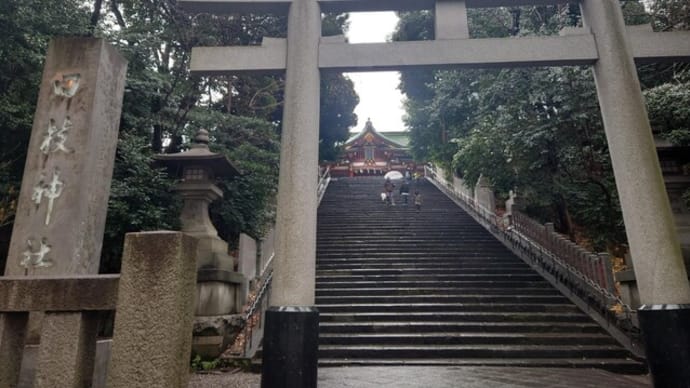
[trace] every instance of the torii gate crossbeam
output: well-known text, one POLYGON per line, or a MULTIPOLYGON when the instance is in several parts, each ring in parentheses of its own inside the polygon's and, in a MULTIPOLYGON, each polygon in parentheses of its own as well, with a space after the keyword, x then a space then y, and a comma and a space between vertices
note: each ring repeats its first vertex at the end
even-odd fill
MULTIPOLYGON (((304 359, 315 358, 317 338, 309 337, 310 331, 318 331, 318 312, 310 308, 314 303, 316 233, 317 183, 312 170, 302 166, 318 166, 319 79, 321 70, 356 71, 402 69, 412 67, 494 67, 584 65, 592 66, 641 300, 650 307, 640 309, 640 319, 647 346, 648 361, 657 386, 690 385, 690 345, 677 340, 690 338, 690 288, 634 62, 690 60, 690 32, 659 33, 626 27, 618 0, 580 0, 584 27, 557 37, 533 37, 490 39, 469 39, 467 8, 568 3, 563 0, 179 0, 178 4, 194 12, 264 12, 288 14, 288 35, 286 40, 268 39, 261 47, 195 48, 192 57, 192 71, 201 74, 286 71, 286 79, 277 222, 277 243, 272 305, 284 307, 267 316, 264 367, 271 362, 267 341, 271 344, 271 326, 280 331, 294 323, 298 331, 277 333, 274 339, 277 344, 282 336, 302 336, 302 351, 311 345, 313 353, 299 353, 304 359), (406 10, 435 9, 436 40, 432 41, 350 45, 336 38, 321 38, 320 12, 406 10), (295 310, 284 306, 301 306, 295 310)), ((286 369, 268 376, 265 367, 262 382, 266 386, 316 386, 316 367, 297 362, 298 374, 286 369)), ((281 354, 271 366, 289 369, 283 362, 289 355, 281 354)), ((291 349, 283 348, 280 352, 290 353, 291 349)))
MULTIPOLYGON (((343 72, 400 70, 411 68, 429 67, 433 68, 557 66, 593 65, 599 58, 594 37, 586 28, 565 30, 563 36, 556 36, 486 39, 462 39, 354 44, 345 43, 342 37, 322 37, 319 44, 319 69, 343 72), (410 57, 410 51, 418 54, 410 57)), ((194 73, 204 75, 219 75, 261 71, 270 72, 284 72, 286 67, 287 39, 265 38, 262 46, 206 47, 193 47, 191 68, 194 73)), ((688 33, 684 32, 655 33, 645 27, 628 27, 628 36, 636 63, 680 61, 690 61, 690 48, 688 33)))

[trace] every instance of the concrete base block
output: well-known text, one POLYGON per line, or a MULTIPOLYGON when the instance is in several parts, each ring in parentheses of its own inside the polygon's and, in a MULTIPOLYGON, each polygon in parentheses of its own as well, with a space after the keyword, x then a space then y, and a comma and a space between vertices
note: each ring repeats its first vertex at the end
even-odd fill
POLYGON ((233 315, 225 315, 202 317, 195 317, 193 332, 192 355, 197 354, 206 359, 218 358, 228 346, 233 343, 243 326, 242 315, 238 314, 233 315))
POLYGON ((197 268, 199 269, 212 268, 227 271, 234 271, 236 259, 226 253, 228 249, 227 243, 216 236, 196 236, 192 234, 192 236, 198 239, 197 258, 197 268))
MULTIPOLYGON (((112 344, 111 339, 97 341, 96 346, 95 362, 92 383, 92 388, 106 388, 106 379, 110 357, 112 344)), ((36 365, 39 349, 39 345, 28 345, 24 349, 18 388, 32 388, 36 371, 36 365)))
POLYGON ((96 339, 98 330, 98 319, 96 314, 92 312, 46 312, 43 320, 34 388, 51 388, 55 387, 74 388, 92 387, 92 380, 95 362, 96 339))
POLYGON ((237 311, 237 289, 236 284, 219 282, 206 282, 197 284, 195 316, 213 316, 229 314, 237 311))
POLYGON ((195 316, 217 316, 237 313, 246 300, 246 294, 245 290, 248 282, 244 276, 238 272, 228 271, 212 268, 198 270, 196 291, 195 312, 195 316))
POLYGON ((316 388, 317 384, 319 313, 315 307, 271 307, 266 312, 266 323, 264 333, 261 388, 316 388))
POLYGON ((684 387, 690 387, 690 332, 690 305, 643 305, 638 311, 639 319, 646 347, 647 360, 655 387, 679 388, 684 387))

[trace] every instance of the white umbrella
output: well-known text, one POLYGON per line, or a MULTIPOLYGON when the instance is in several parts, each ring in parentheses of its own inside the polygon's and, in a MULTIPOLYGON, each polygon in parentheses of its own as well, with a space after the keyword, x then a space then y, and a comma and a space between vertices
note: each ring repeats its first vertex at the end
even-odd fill
POLYGON ((385 179, 395 180, 399 180, 403 179, 403 174, 397 171, 391 171, 387 173, 384 176, 385 179))

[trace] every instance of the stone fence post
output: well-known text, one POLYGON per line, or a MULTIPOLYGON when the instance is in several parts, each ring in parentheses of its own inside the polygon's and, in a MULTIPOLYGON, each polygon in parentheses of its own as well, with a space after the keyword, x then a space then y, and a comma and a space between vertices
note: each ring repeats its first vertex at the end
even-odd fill
POLYGON ((258 246, 257 241, 248 235, 242 233, 239 238, 238 261, 238 272, 244 275, 249 281, 257 277, 257 256, 258 246))
POLYGON ((146 232, 127 234, 125 240, 114 330, 112 353, 107 383, 108 388, 186 388, 188 383, 189 363, 191 352, 196 284, 196 260, 197 240, 179 232, 146 232))
POLYGON ((481 175, 474 189, 474 195, 475 203, 481 208, 494 214, 496 207, 495 198, 493 190, 490 183, 487 178, 481 175))

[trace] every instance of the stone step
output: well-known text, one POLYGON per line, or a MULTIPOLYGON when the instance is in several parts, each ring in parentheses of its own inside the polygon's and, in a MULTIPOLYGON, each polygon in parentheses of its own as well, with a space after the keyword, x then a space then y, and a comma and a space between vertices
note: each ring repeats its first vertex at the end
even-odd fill
POLYGON ((438 273, 442 274, 447 270, 461 270, 471 273, 492 272, 496 273, 501 272, 511 272, 516 271, 533 272, 528 266, 523 263, 481 263, 452 260, 441 262, 429 260, 421 260, 394 261, 384 262, 379 260, 341 259, 341 262, 330 261, 326 262, 325 259, 316 266, 317 270, 326 271, 330 270, 334 272, 359 269, 364 270, 385 269, 394 270, 399 269, 403 270, 408 269, 435 269, 438 273))
POLYGON ((393 251, 398 252, 419 251, 424 251, 429 250, 429 253, 438 252, 449 252, 462 253, 462 251, 472 252, 477 249, 480 249, 486 253, 490 253, 499 255, 511 253, 506 248, 489 244, 485 244, 480 241, 465 241, 461 244, 453 244, 443 245, 428 241, 424 243, 418 243, 406 241, 395 240, 385 244, 375 241, 341 244, 334 244, 322 242, 317 244, 317 253, 322 254, 357 252, 364 250, 371 250, 384 252, 393 251))
POLYGON ((414 184, 412 189, 421 191, 425 201, 419 213, 411 206, 385 206, 379 197, 384 182, 381 178, 336 179, 332 182, 318 210, 317 243, 316 304, 320 311, 320 365, 487 365, 604 368, 640 373, 645 366, 637 360, 631 360, 628 353, 583 313, 429 182, 423 181, 414 184))
POLYGON ((449 303, 479 303, 489 305, 495 303, 542 304, 562 304, 568 300, 560 294, 555 293, 552 295, 514 295, 514 291, 505 295, 452 295, 436 294, 414 295, 351 295, 345 296, 339 295, 323 296, 317 295, 316 300, 317 305, 322 304, 347 303, 377 303, 381 304, 398 303, 436 303, 440 302, 449 303))
MULTIPOLYGON (((492 239, 490 234, 484 229, 472 229, 462 224, 447 224, 443 227, 432 227, 433 222, 425 223, 419 222, 419 223, 386 227, 382 227, 378 224, 366 225, 347 229, 347 235, 343 234, 342 224, 335 224, 332 226, 317 225, 317 231, 320 237, 339 237, 343 239, 342 241, 369 241, 376 240, 370 236, 381 235, 385 241, 406 240, 423 240, 423 238, 428 237, 434 241, 438 241, 447 244, 452 242, 454 238, 458 238, 471 241, 475 240, 484 241, 494 245, 496 241, 492 239)), ((342 240, 336 240, 331 242, 336 244, 342 240)), ((325 238, 322 238, 323 241, 329 241, 325 238)))
POLYGON ((385 288, 316 288, 316 298, 339 296, 363 296, 367 297, 386 296, 428 296, 441 295, 450 297, 455 296, 470 297, 480 298, 486 301, 490 298, 503 298, 506 296, 511 296, 515 298, 515 302, 519 302, 521 298, 525 298, 549 296, 561 296, 556 290, 549 288, 522 288, 518 290, 511 288, 491 288, 467 287, 466 289, 455 287, 406 287, 385 288))
POLYGON ((520 274, 502 273, 490 273, 470 274, 459 271, 445 275, 440 275, 433 273, 421 273, 413 270, 408 273, 356 275, 345 275, 331 276, 320 274, 317 270, 316 282, 322 284, 328 284, 339 287, 350 287, 369 284, 373 286, 380 286, 386 284, 391 285, 395 284, 402 285, 408 284, 418 286, 422 286, 442 285, 445 287, 456 285, 463 286, 468 283, 475 284, 485 284, 506 283, 515 284, 516 287, 532 287, 539 286, 548 287, 551 285, 542 279, 536 279, 529 277, 521 278, 515 276, 520 274))
POLYGON ((549 284, 544 281, 527 282, 523 281, 497 280, 480 281, 452 280, 439 280, 437 275, 422 278, 418 277, 419 280, 398 280, 394 277, 384 280, 371 279, 371 277, 354 277, 350 276, 344 277, 317 277, 316 284, 316 289, 337 289, 356 288, 360 289, 377 288, 442 288, 446 289, 455 288, 465 291, 469 288, 473 289, 484 288, 503 288, 512 287, 522 289, 528 289, 539 288, 552 290, 549 284))
POLYGON ((430 255, 442 257, 465 257, 470 258, 475 257, 490 258, 508 258, 512 255, 506 251, 493 251, 490 249, 482 250, 478 247, 474 248, 460 247, 456 249, 442 249, 418 247, 407 249, 403 247, 397 250, 361 247, 356 249, 324 251, 320 250, 318 252, 319 257, 326 259, 331 258, 355 258, 359 257, 372 258, 391 258, 395 259, 409 257, 417 257, 429 254, 430 255))
MULTIPOLYGON (((318 254, 318 257, 326 259, 333 258, 375 258, 392 259, 396 260, 402 258, 419 257, 420 253, 414 252, 393 252, 389 251, 371 252, 364 250, 359 251, 343 252, 337 252, 322 254, 318 254)), ((506 259, 511 257, 507 254, 504 256, 481 251, 472 252, 472 251, 463 250, 458 252, 438 251, 429 254, 435 257, 451 257, 456 258, 460 257, 475 258, 483 258, 492 259, 496 257, 506 259)))
POLYGON ((444 266, 456 265, 460 267, 474 267, 482 265, 486 268, 502 267, 505 266, 520 267, 524 268, 528 265, 512 256, 492 256, 488 257, 455 255, 437 255, 383 258, 370 258, 360 254, 359 257, 336 257, 327 258, 319 256, 316 266, 325 265, 343 265, 343 269, 353 265, 382 265, 388 267, 403 266, 411 264, 413 266, 421 266, 438 268, 441 273, 444 266), (438 262, 438 267, 433 264, 438 262))
POLYGON ((553 357, 566 358, 625 358, 629 354, 619 346, 574 345, 493 345, 489 346, 475 345, 433 345, 429 346, 419 345, 363 345, 341 346, 319 345, 319 357, 334 358, 372 358, 376 357, 385 358, 549 358, 553 357))
POLYGON ((466 333, 473 332, 500 332, 527 333, 603 333, 602 329, 593 322, 461 322, 420 322, 411 321, 407 322, 320 322, 320 333, 418 333, 441 332, 455 333, 460 332, 466 333))
POLYGON ((495 312, 507 313, 522 312, 578 313, 581 311, 577 307, 569 303, 559 304, 523 304, 505 303, 501 304, 497 303, 491 304, 455 303, 418 303, 398 304, 394 303, 384 304, 363 303, 359 304, 321 304, 317 307, 321 313, 327 313, 340 312, 344 313, 367 312, 379 312, 383 311, 388 312, 436 312, 440 311, 451 312, 457 311, 462 312, 479 312, 489 310, 495 312))
POLYGON ((625 358, 603 358, 555 358, 429 358, 425 359, 415 358, 319 358, 319 367, 388 366, 450 366, 461 367, 470 366, 474 367, 481 366, 499 367, 570 368, 588 369, 597 368, 604 369, 614 373, 631 374, 646 374, 647 370, 642 362, 625 358))
POLYGON ((589 317, 581 313, 560 313, 528 312, 514 312, 510 314, 491 312, 408 312, 404 313, 394 312, 374 312, 360 313, 341 312, 337 313, 320 313, 320 322, 404 322, 408 321, 417 322, 451 322, 455 321, 468 322, 586 322, 590 321, 589 317))
POLYGON ((324 333, 319 335, 319 344, 324 345, 393 345, 397 344, 422 345, 477 345, 481 344, 490 345, 498 344, 513 345, 591 345, 616 346, 617 342, 609 336, 596 333, 515 333, 511 332, 499 333, 463 333, 432 332, 428 333, 374 333, 352 334, 324 333))
POLYGON ((528 265, 512 256, 493 257, 489 259, 485 257, 467 256, 460 255, 449 257, 445 256, 441 257, 432 255, 423 255, 425 256, 408 257, 404 257, 392 259, 370 258, 363 257, 327 258, 319 257, 316 267, 338 267, 347 268, 352 265, 359 269, 360 266, 389 268, 402 267, 430 267, 435 268, 442 272, 443 267, 450 267, 455 266, 459 268, 492 269, 498 268, 502 269, 523 268, 529 268, 528 265))
POLYGON ((375 272, 364 275, 355 273, 353 274, 331 275, 325 274, 317 270, 317 274, 316 279, 317 283, 329 283, 331 284, 344 283, 351 285, 355 283, 366 284, 370 283, 374 285, 389 284, 398 284, 413 283, 423 285, 441 284, 445 287, 457 284, 461 286, 467 283, 471 283, 482 282, 486 283, 507 282, 513 284, 517 287, 542 284, 549 285, 545 281, 532 273, 524 273, 520 272, 514 273, 507 272, 497 273, 470 273, 460 270, 447 270, 448 274, 442 275, 429 271, 417 269, 412 269, 405 271, 393 271, 379 270, 375 272))

